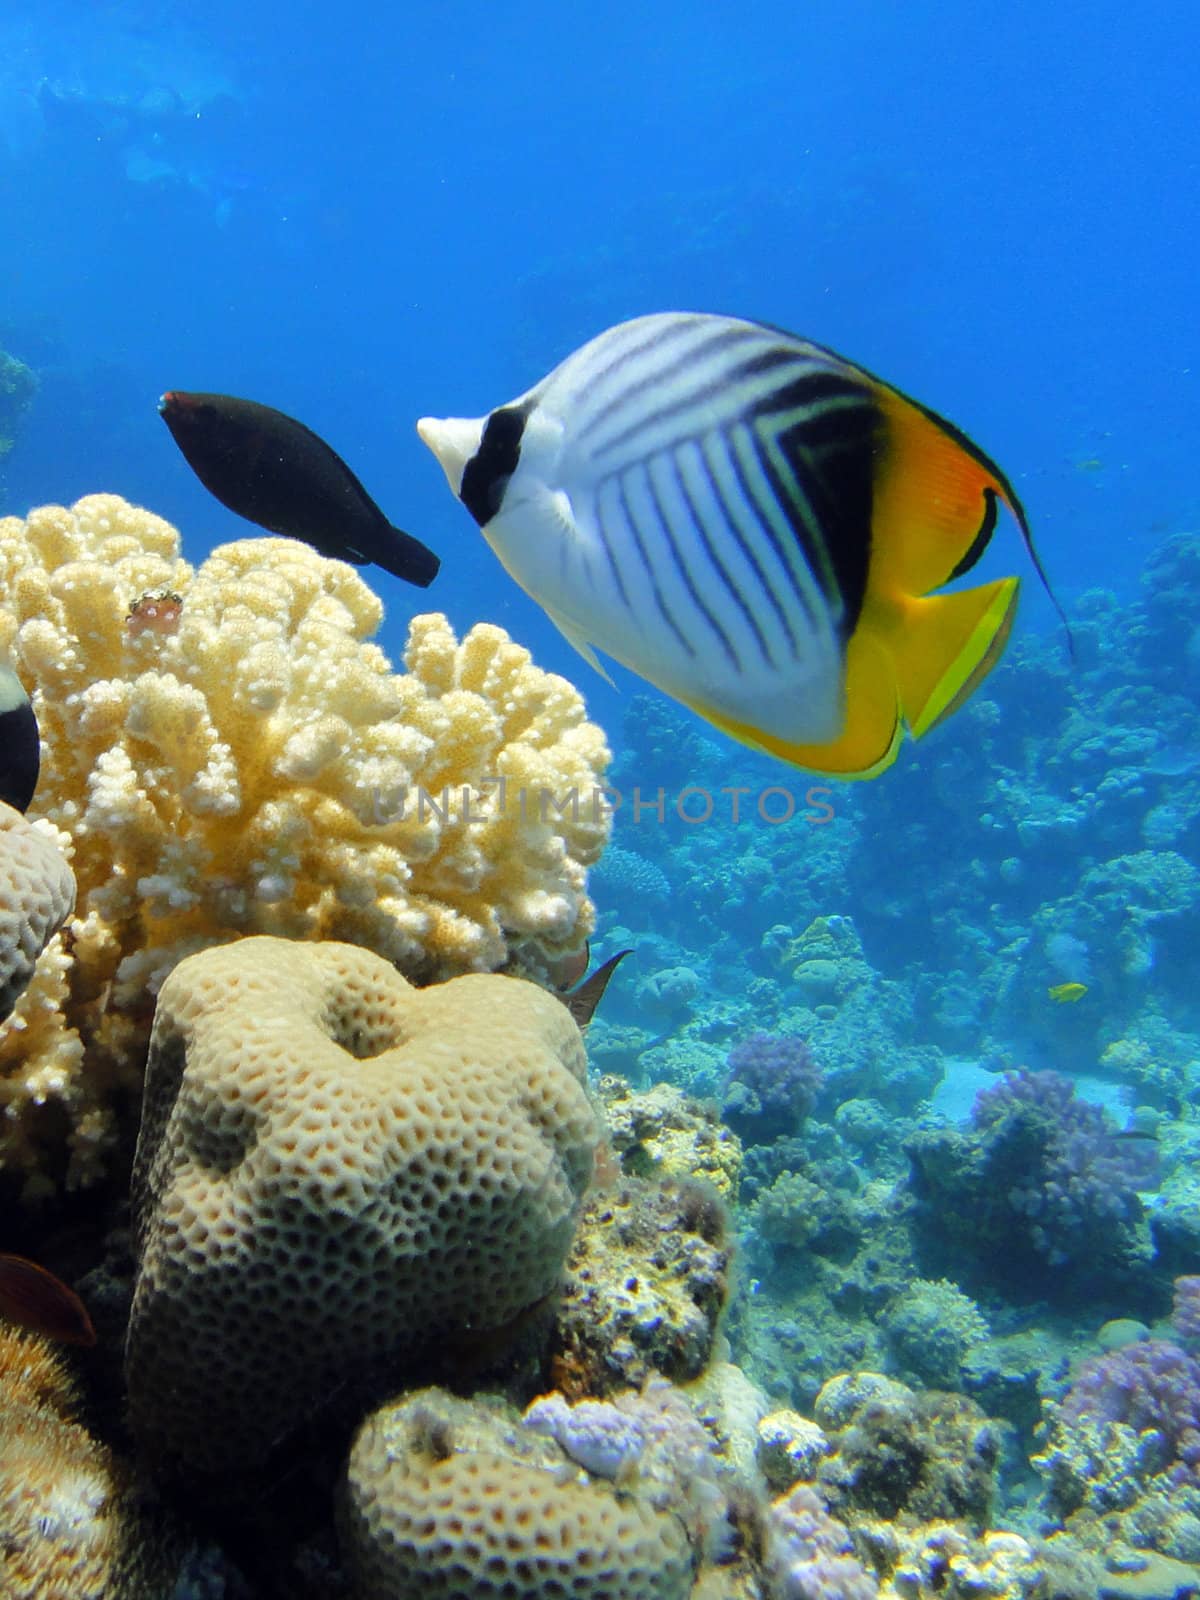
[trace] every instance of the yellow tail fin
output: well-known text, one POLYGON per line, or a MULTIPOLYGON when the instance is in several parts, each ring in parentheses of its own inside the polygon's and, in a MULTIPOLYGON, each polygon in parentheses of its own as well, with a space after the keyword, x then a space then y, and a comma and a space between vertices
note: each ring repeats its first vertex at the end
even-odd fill
POLYGON ((968 590, 904 600, 895 626, 887 628, 885 643, 893 662, 903 716, 913 737, 918 739, 961 706, 1000 658, 1012 628, 1020 580, 1010 577, 968 590))

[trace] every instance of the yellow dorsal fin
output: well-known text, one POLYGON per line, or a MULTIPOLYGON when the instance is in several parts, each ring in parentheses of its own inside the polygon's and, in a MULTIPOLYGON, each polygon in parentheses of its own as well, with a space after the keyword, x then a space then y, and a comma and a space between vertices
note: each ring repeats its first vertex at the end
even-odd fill
POLYGON ((987 546, 995 520, 997 498, 1009 507, 1028 539, 1023 511, 1006 479, 991 461, 951 425, 922 410, 899 393, 880 384, 876 394, 885 422, 883 454, 876 471, 872 523, 871 589, 882 597, 926 595, 972 567, 987 546))
POLYGON ((1025 511, 1008 477, 977 445, 951 423, 875 379, 870 379, 884 424, 882 455, 876 470, 872 522, 871 591, 878 597, 926 595, 970 570, 986 550, 995 525, 997 501, 1007 507, 1017 523, 1028 557, 1067 632, 1068 647, 1073 651, 1069 627, 1036 550, 1025 511))

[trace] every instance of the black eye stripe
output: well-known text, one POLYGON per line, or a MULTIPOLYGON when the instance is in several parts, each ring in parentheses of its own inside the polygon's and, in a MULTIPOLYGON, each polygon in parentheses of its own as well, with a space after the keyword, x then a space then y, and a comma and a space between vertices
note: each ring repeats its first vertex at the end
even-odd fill
POLYGON ((466 465, 458 497, 480 526, 485 526, 497 512, 506 486, 519 461, 521 443, 527 419, 532 409, 532 402, 500 408, 491 414, 485 426, 477 452, 466 465))

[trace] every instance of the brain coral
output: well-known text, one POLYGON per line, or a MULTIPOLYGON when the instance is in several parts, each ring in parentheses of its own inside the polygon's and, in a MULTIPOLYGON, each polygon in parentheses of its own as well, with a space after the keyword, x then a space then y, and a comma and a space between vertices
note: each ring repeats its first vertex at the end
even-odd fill
POLYGON ((144 1114, 134 1171, 134 1221, 139 1260, 127 1349, 131 1418, 145 1445, 205 1469, 251 1465, 340 1385, 422 1353, 452 1335, 499 1328, 555 1288, 573 1232, 600 1127, 584 1089, 586 1064, 581 1035, 564 1004, 535 985, 508 976, 472 975, 415 991, 380 957, 350 945, 253 938, 191 956, 177 967, 161 990, 147 1069, 144 1114))
POLYGON ((615 1494, 611 1486, 573 1471, 552 1442, 488 1419, 482 1409, 430 1390, 374 1414, 362 1427, 350 1452, 344 1498, 343 1535, 359 1600, 683 1600, 691 1588, 693 1556, 680 1517, 657 1510, 635 1493, 615 1494))
POLYGON ((373 949, 422 981, 501 966, 515 943, 532 940, 551 953, 578 945, 594 923, 585 872, 603 848, 610 820, 597 792, 609 753, 572 685, 540 670, 497 626, 477 625, 460 644, 440 614, 412 619, 402 675, 370 641, 383 607, 352 568, 286 539, 251 539, 219 548, 195 571, 179 557, 179 536, 167 522, 110 495, 0 521, 0 645, 32 692, 44 742, 42 776, 33 810, 70 834, 79 893, 57 1023, 8 1070, 10 1117, 0 1138, 0 1166, 40 1168, 39 1181, 89 1182, 99 1169, 114 1081, 137 1088, 156 988, 183 955, 242 933, 341 939, 373 949), (39 1073, 70 1113, 47 1122, 44 1145, 20 1121, 39 1073), (160 628, 129 627, 130 610, 144 595, 170 591, 181 603, 160 628), (64 1123, 74 1138, 67 1152, 51 1141, 64 1123))
POLYGON ((52 837, 8 805, 0 804, 0 1023, 7 1019, 30 981, 39 956, 74 908, 75 884, 71 868, 52 837))

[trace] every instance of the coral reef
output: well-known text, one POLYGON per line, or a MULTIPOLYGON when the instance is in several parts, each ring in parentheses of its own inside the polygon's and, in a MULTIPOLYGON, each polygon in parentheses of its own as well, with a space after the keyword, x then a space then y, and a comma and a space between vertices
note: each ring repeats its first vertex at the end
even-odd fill
POLYGON ((685 1526, 692 1549, 699 1558, 708 1559, 724 1555, 729 1542, 728 1507, 715 1442, 679 1389, 662 1379, 650 1379, 641 1391, 623 1391, 611 1401, 585 1401, 572 1405, 559 1393, 540 1397, 524 1412, 524 1425, 555 1440, 564 1454, 594 1477, 614 1480, 626 1487, 635 1482, 640 1497, 657 1510, 674 1514, 685 1526))
POLYGON ((460 643, 438 614, 412 620, 402 675, 369 640, 382 615, 381 603, 350 567, 288 540, 255 538, 219 548, 195 571, 182 560, 174 528, 112 495, 0 520, 0 642, 31 689, 45 748, 35 810, 70 835, 79 894, 64 968, 39 1003, 59 1016, 36 1048, 65 1116, 38 1119, 32 1095, 17 1084, 0 1160, 45 1182, 88 1183, 100 1173, 114 1094, 137 1089, 156 988, 182 956, 242 933, 341 939, 375 950, 420 981, 500 967, 519 943, 532 941, 550 955, 577 946, 593 925, 585 869, 601 854, 610 820, 598 788, 609 754, 572 685, 538 670, 500 628, 480 624, 460 643), (170 628, 130 628, 131 600, 164 593, 180 598, 170 628), (26 1103, 37 1128, 22 1127, 26 1103))
POLYGON ((38 385, 36 375, 29 366, 4 350, 0 348, 0 462, 10 453, 33 401, 38 385))
POLYGON ((885 1334, 896 1372, 904 1379, 914 1379, 924 1387, 946 1390, 960 1390, 964 1385, 963 1365, 972 1351, 989 1338, 990 1328, 975 1302, 948 1280, 915 1279, 887 1309, 885 1334))
POLYGON ((150 1600, 162 1593, 168 1569, 167 1550, 143 1529, 129 1474, 79 1421, 80 1399, 77 1384, 58 1355, 40 1338, 0 1326, 0 1590, 7 1600, 150 1600))
POLYGON ((387 1365, 392 1375, 455 1336, 500 1329, 555 1288, 573 1232, 600 1128, 584 1088, 586 1062, 578 1029, 561 1001, 519 978, 474 974, 415 991, 380 957, 352 946, 255 938, 192 955, 177 967, 161 990, 147 1071, 144 1114, 134 1171, 134 1219, 139 1261, 127 1349, 130 1412, 143 1447, 207 1470, 251 1467, 338 1387, 387 1365))
POLYGON ((986 1527, 996 1488, 1002 1429, 965 1396, 916 1392, 880 1374, 860 1372, 831 1378, 817 1397, 814 1417, 829 1441, 829 1453, 818 1466, 817 1483, 834 1513, 845 1516, 851 1509, 891 1521, 902 1514, 922 1520, 964 1521, 977 1532, 986 1527))
POLYGON ((435 1391, 422 1391, 376 1413, 364 1423, 355 1440, 347 1467, 342 1528, 358 1600, 635 1600, 686 1600, 699 1557, 676 1510, 656 1508, 655 1484, 630 1481, 619 1496, 606 1480, 577 1471, 552 1439, 510 1423, 503 1413, 435 1391))
POLYGON ((643 1181, 626 1178, 612 1188, 589 1195, 567 1263, 553 1337, 550 1366, 554 1384, 570 1398, 603 1397, 617 1389, 635 1387, 657 1373, 682 1383, 700 1376, 712 1357, 719 1321, 728 1297, 732 1245, 725 1206, 712 1188, 686 1180, 643 1181))
POLYGON ((1193 1346, 1200 1344, 1200 1275, 1186 1275, 1175 1278, 1171 1322, 1181 1342, 1193 1346))
POLYGON ((598 1084, 598 1094, 604 1108, 612 1147, 626 1173, 639 1177, 689 1177, 707 1182, 727 1201, 737 1200, 742 1166, 742 1145, 736 1134, 716 1117, 715 1111, 668 1084, 657 1084, 645 1091, 634 1091, 626 1080, 607 1074, 598 1084))
MULTIPOLYGON (((726 851, 714 850, 711 831, 677 821, 669 798, 688 787, 729 794, 723 750, 675 706, 638 697, 630 703, 610 781, 627 799, 617 818, 619 842, 668 878, 672 894, 652 915, 657 960, 701 972, 709 1027, 723 1006, 723 1024, 806 1036, 827 1074, 827 1099, 845 1099, 855 1043, 868 1068, 850 1089, 910 1114, 919 1095, 902 1102, 889 1080, 901 1070, 900 1051, 938 1046, 956 1055, 1091 1074, 1103 1060, 1105 1076, 1138 1086, 1138 1099, 1177 1113, 1198 1099, 1192 1064, 1200 1053, 1200 1004, 1191 977, 1200 921, 1200 786, 1197 648, 1189 642, 1200 619, 1200 533, 1171 536, 1148 556, 1139 594, 1130 602, 1093 589, 1071 608, 1077 659, 1069 669, 1058 637, 1021 636, 957 725, 957 738, 913 747, 884 783, 835 790, 823 806, 805 806, 784 826, 770 826, 755 812, 754 790, 780 784, 779 769, 740 755, 739 784, 749 790, 726 851), (655 795, 660 786, 668 798, 663 825, 645 826, 629 797, 655 795), (1054 1005, 1047 990, 1063 980, 1091 986, 1078 1005, 1054 1005), (849 912, 859 953, 841 936, 849 912), (864 990, 873 996, 874 1019, 861 1007, 864 990)), ((603 931, 645 926, 642 904, 617 885, 606 903, 603 931)), ((695 1051, 680 1049, 669 1077, 696 1092, 702 1086, 687 1072, 695 1051)), ((705 1037, 705 1017, 694 1017, 687 1042, 705 1037)))
MULTIPOLYGON (((1192 969, 1200 918, 1199 667, 1177 634, 1200 627, 1200 538, 1171 543, 1122 629, 1105 596, 1081 601, 1078 674, 1068 681, 1043 643, 1020 642, 963 716, 970 738, 920 746, 886 785, 834 796, 832 816, 776 827, 761 816, 723 852, 687 824, 643 827, 617 797, 622 844, 595 876, 602 940, 639 949, 587 1037, 602 1078, 608 1138, 587 1095, 579 1034, 556 997, 480 969, 559 973, 593 926, 585 872, 605 841, 609 812, 588 807, 606 755, 575 694, 491 627, 456 642, 442 618, 417 619, 402 676, 369 643, 379 606, 349 569, 277 539, 230 546, 192 573, 167 525, 106 496, 0 524, 0 649, 12 648, 47 728, 47 775, 30 835, 78 868, 79 911, 48 944, 0 1036, 0 1162, 31 1198, 111 1167, 112 1112, 136 1092, 160 984, 134 1196, 139 1265, 125 1390, 113 1375, 126 1303, 119 1209, 81 1223, 70 1205, 17 1214, 31 1255, 44 1216, 49 1260, 91 1263, 101 1344, 88 1355, 89 1409, 118 1449, 127 1399, 142 1468, 196 1518, 189 1593, 207 1560, 253 1561, 252 1600, 642 1595, 661 1600, 1086 1600, 1185 1591, 1200 1567, 1199 1008, 1192 969), (341 1493, 342 1564, 329 1515, 331 1481, 360 1422, 341 1493), (968 1118, 965 1087, 1019 1059, 1063 1069, 994 1075, 968 1118), (456 1389, 411 1392, 361 1421, 383 1394, 440 1378, 456 1389), (1049 993, 1060 982, 1088 986, 1066 1006, 1049 993)), ((641 701, 615 778, 728 789, 724 752, 669 708, 641 701)), ((78 1429, 71 1396, 20 1404, 78 1429)))
POLYGON ((27 822, 22 814, 0 802, 0 1024, 4 1024, 29 984, 40 956, 74 908, 76 885, 69 863, 47 826, 27 822))
POLYGON ((1151 1340, 1085 1360, 1061 1404, 1048 1408, 1044 1449, 1033 1461, 1046 1480, 1046 1503, 1051 1512, 1085 1542, 1104 1550, 1116 1539, 1185 1561, 1200 1562, 1200 1362, 1170 1342, 1151 1340))
POLYGON ((973 1408, 945 1396, 921 1398, 875 1373, 842 1374, 823 1390, 819 1411, 826 1428, 779 1412, 760 1423, 764 1460, 773 1486, 790 1471, 789 1488, 770 1506, 765 1527, 764 1574, 769 1600, 988 1600, 1095 1600, 1104 1579, 1099 1565, 1071 1540, 1036 1546, 1018 1532, 984 1525, 995 1476, 998 1431, 973 1408), (974 1470, 963 1470, 973 1453, 974 1470))
POLYGON ((835 1595, 842 1600, 872 1600, 880 1593, 876 1580, 853 1554, 854 1546, 847 1527, 833 1518, 817 1493, 807 1484, 799 1484, 771 1506, 767 1526, 766 1569, 773 1594, 780 1600, 824 1600, 835 1595))
POLYGON ((817 1100, 824 1080, 822 1072, 805 1040, 799 1038, 755 1033, 735 1044, 729 1056, 722 1111, 723 1118, 747 1143, 764 1143, 798 1133, 817 1100))
POLYGON ((978 1097, 967 1133, 946 1129, 919 1133, 909 1143, 917 1227, 930 1259, 957 1267, 973 1263, 977 1273, 1026 1293, 1106 1300, 1121 1294, 1145 1297, 1154 1293, 1148 1272, 1155 1252, 1138 1190, 1156 1182, 1156 1152, 1140 1140, 1121 1142, 1103 1109, 1077 1097, 1070 1081, 1053 1072, 1022 1071, 1008 1074, 978 1097))

